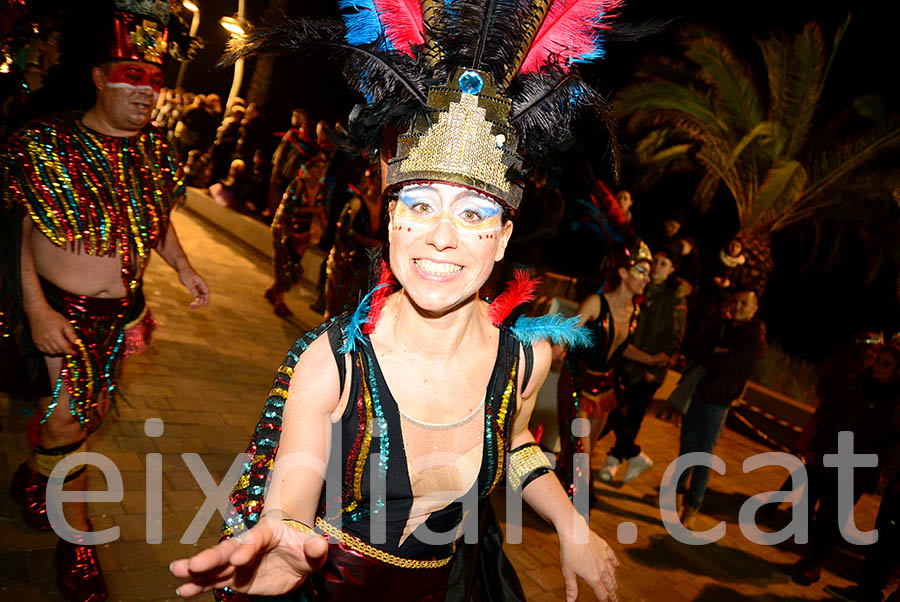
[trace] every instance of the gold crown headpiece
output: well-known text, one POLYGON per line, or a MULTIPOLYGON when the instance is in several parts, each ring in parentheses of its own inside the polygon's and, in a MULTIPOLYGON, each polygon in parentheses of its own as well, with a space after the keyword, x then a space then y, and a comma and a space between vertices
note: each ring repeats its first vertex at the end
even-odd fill
POLYGON ((490 73, 471 69, 458 68, 445 85, 431 86, 428 91, 427 106, 431 111, 417 117, 409 133, 399 136, 397 155, 388 161, 387 182, 388 186, 419 181, 435 181, 456 184, 483 192, 497 199, 514 210, 518 208, 522 194, 522 184, 509 179, 509 170, 521 168, 522 160, 516 153, 518 138, 516 130, 508 122, 512 101, 499 95, 490 73))

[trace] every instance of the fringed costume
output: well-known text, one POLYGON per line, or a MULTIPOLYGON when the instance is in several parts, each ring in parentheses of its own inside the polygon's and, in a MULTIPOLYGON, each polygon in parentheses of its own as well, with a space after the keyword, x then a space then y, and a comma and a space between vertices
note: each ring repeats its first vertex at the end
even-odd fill
POLYGON ((380 208, 378 217, 373 221, 360 192, 356 188, 350 187, 351 198, 344 207, 337 222, 334 243, 327 259, 325 295, 327 316, 335 316, 353 307, 364 285, 369 266, 370 251, 375 251, 387 241, 387 219, 380 208))
POLYGON ((591 333, 594 345, 567 355, 558 385, 557 402, 561 450, 557 459, 556 472, 570 496, 574 497, 577 484, 588 482, 589 475, 576 474, 577 468, 573 462, 574 454, 585 453, 581 438, 572 433, 572 422, 579 417, 596 417, 605 416, 617 406, 615 370, 637 327, 639 311, 637 304, 629 320, 627 337, 609 354, 615 339, 614 324, 609 304, 601 291, 600 295, 601 309, 598 319, 585 324, 585 328, 591 333))
MULTIPOLYGON (((150 125, 134 137, 114 137, 99 133, 81 125, 81 112, 48 116, 30 123, 11 138, 0 160, 4 180, 3 202, 7 243, 16 260, 19 255, 15 247, 21 244, 21 220, 27 215, 44 236, 59 247, 94 256, 120 255, 126 296, 120 299, 93 299, 71 294, 45 281, 41 283, 52 307, 70 319, 83 344, 75 354, 66 356, 49 411, 55 409, 61 386, 65 386, 71 398, 70 411, 88 433, 99 427, 98 404, 103 393, 113 394, 117 367, 123 355, 126 323, 140 319, 144 309, 140 278, 152 250, 167 230, 170 210, 182 199, 185 191, 176 157, 164 135, 150 125)), ((27 327, 13 328, 32 374, 37 374, 42 357, 29 340, 27 327)), ((18 261, 10 261, 4 279, 11 298, 20 301, 18 261)), ((20 302, 9 312, 13 322, 25 323, 20 302)))
MULTIPOLYGON (((22 505, 23 518, 32 529, 53 530, 60 536, 53 557, 59 593, 70 602, 102 602, 109 597, 95 547, 89 543, 90 520, 68 517, 72 525, 52 524, 47 509, 48 483, 60 477, 61 463, 86 450, 88 437, 100 426, 113 400, 120 363, 125 354, 146 342, 147 326, 130 338, 125 331, 129 324, 150 325, 141 290, 141 277, 150 255, 170 229, 169 212, 185 193, 178 161, 163 133, 146 124, 161 85, 163 56, 171 52, 185 58, 190 38, 169 27, 169 17, 179 14, 181 5, 159 0, 118 0, 108 3, 74 3, 71 15, 79 17, 77 31, 63 27, 65 58, 59 63, 60 83, 79 76, 87 86, 92 68, 99 68, 104 76, 95 80, 97 97, 87 112, 57 112, 29 122, 11 136, 0 153, 0 254, 3 258, 0 298, 32 381, 56 381, 52 392, 48 382, 39 394, 53 394, 47 409, 28 424, 32 455, 13 473, 10 496, 22 505), (44 320, 43 302, 60 315, 47 318, 56 330, 39 342, 45 350, 75 349, 62 358, 59 375, 46 375, 47 362, 32 339, 28 320, 44 320), (68 282, 98 282, 96 290, 117 284, 115 270, 120 266, 124 291, 120 298, 92 297, 59 287, 68 282), (79 424, 79 429, 51 428, 46 422, 53 416, 58 425, 79 424), (132 135, 118 137, 101 133, 84 124, 84 120, 107 131, 132 135), (26 316, 24 294, 36 296, 26 316), (69 398, 69 408, 57 408, 64 391, 69 398), (77 342, 71 336, 60 316, 72 326, 77 342), (30 239, 22 239, 26 225, 30 239), (132 121, 121 118, 123 109, 132 121)), ((69 99, 70 88, 48 84, 41 91, 61 97, 58 110, 82 104, 69 99)), ((70 468, 61 479, 74 489, 84 489, 84 464, 70 468)))
POLYGON ((313 223, 319 218, 314 209, 323 210, 323 188, 311 199, 302 180, 298 176, 290 182, 277 209, 271 226, 273 239, 275 290, 283 293, 291 289, 299 280, 302 274, 302 255, 312 241, 312 233, 313 223))

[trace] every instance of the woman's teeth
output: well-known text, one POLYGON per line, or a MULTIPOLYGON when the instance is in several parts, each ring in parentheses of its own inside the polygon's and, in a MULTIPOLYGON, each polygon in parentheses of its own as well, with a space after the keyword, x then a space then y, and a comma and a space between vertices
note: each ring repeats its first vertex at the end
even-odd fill
POLYGON ((427 273, 438 276, 456 273, 462 270, 462 266, 448 263, 439 263, 424 259, 418 259, 413 261, 418 268, 427 273))

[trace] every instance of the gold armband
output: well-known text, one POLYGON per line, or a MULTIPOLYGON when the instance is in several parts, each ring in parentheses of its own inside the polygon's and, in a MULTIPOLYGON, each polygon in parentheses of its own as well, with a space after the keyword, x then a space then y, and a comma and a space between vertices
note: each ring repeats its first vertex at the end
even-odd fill
MULTIPOLYGON (((49 449, 38 447, 35 452, 35 459, 38 471, 43 476, 49 478, 57 464, 65 458, 73 454, 86 451, 86 439, 72 444, 49 449)), ((79 474, 84 470, 86 465, 82 464, 70 469, 68 478, 73 478, 79 474)))
POLYGON ((534 479, 550 471, 552 466, 546 455, 536 443, 527 443, 511 451, 509 455, 507 471, 507 480, 514 490, 520 491, 534 479))

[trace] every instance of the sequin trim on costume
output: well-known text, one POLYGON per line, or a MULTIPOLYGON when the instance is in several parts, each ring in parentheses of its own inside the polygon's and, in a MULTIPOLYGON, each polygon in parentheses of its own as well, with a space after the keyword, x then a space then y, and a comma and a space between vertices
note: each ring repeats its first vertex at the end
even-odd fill
POLYGON ((121 254, 123 266, 123 281, 132 292, 140 285, 137 279, 155 245, 168 228, 169 212, 184 196, 185 188, 177 158, 164 134, 151 125, 132 137, 105 136, 81 125, 81 113, 73 112, 45 117, 31 122, 19 131, 8 141, 6 150, 0 158, 7 188, 3 193, 5 210, 12 216, 28 215, 43 234, 57 246, 79 250, 89 255, 100 256, 121 254))
POLYGON ((333 525, 320 518, 316 518, 315 526, 330 539, 366 556, 394 566, 410 569, 430 569, 444 567, 452 560, 453 555, 445 558, 430 560, 419 560, 400 557, 374 547, 360 539, 342 531, 333 525))

